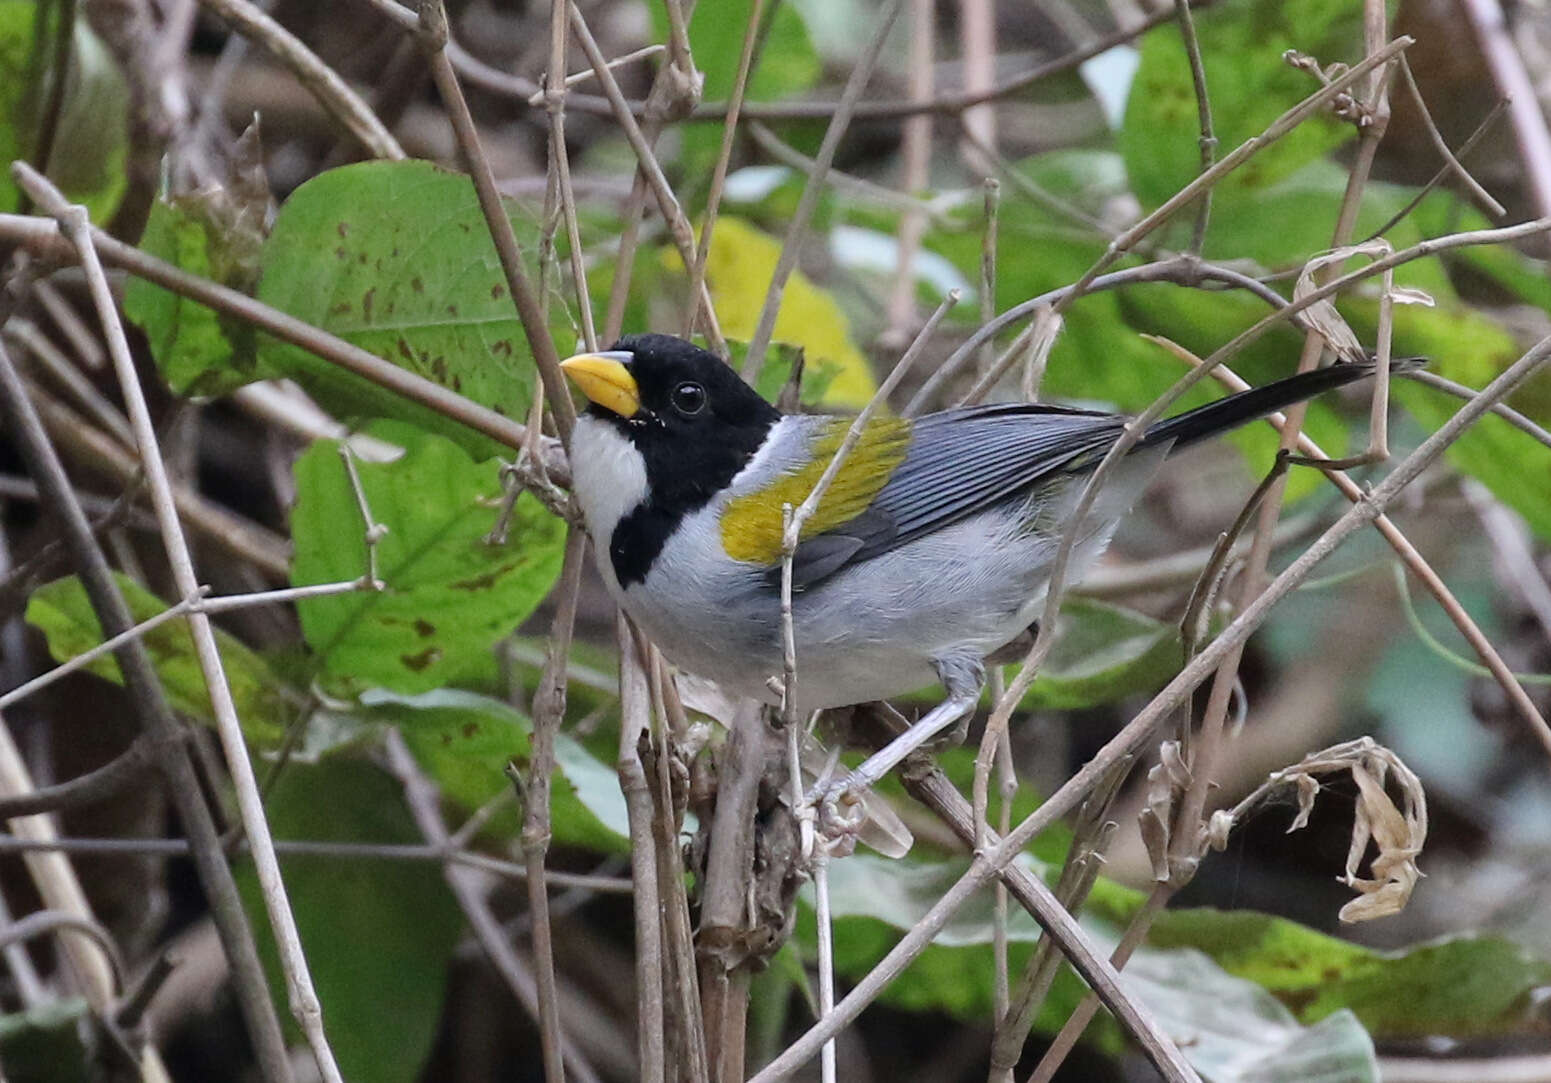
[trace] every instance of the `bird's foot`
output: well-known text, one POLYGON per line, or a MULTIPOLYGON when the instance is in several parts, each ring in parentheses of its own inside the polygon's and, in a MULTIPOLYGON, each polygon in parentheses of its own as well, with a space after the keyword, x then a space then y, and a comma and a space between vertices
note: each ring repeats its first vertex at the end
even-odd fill
POLYGON ((867 818, 864 800, 868 786, 848 773, 815 791, 810 798, 816 813, 815 834, 831 856, 845 856, 854 849, 867 818))

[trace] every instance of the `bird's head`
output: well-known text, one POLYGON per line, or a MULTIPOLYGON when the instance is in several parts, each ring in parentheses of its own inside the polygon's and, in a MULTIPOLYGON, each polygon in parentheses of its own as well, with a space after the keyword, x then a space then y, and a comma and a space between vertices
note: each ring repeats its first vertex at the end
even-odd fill
POLYGON ((606 351, 578 355, 562 362, 562 369, 591 402, 586 414, 624 436, 641 455, 656 501, 702 503, 709 487, 723 487, 753 457, 781 415, 714 354, 679 338, 659 333, 625 336, 606 351))
POLYGON ((562 369, 592 403, 589 412, 597 417, 629 423, 633 427, 656 427, 674 435, 716 439, 725 428, 766 427, 778 414, 725 363, 711 353, 675 336, 659 334, 639 334, 624 337, 604 352, 578 355, 562 362, 562 369))

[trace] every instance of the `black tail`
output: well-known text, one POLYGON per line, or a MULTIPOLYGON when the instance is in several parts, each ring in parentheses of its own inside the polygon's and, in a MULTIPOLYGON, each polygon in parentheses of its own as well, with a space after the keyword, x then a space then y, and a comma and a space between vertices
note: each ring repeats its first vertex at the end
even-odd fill
MULTIPOLYGON (((1374 373, 1377 363, 1370 362, 1345 362, 1298 374, 1238 393, 1156 423, 1148 430, 1139 443, 1143 447, 1172 441, 1176 447, 1184 446, 1216 435, 1293 404, 1356 381, 1374 373)), ((1406 372, 1425 367, 1424 358, 1393 359, 1389 368, 1392 373, 1406 372)))

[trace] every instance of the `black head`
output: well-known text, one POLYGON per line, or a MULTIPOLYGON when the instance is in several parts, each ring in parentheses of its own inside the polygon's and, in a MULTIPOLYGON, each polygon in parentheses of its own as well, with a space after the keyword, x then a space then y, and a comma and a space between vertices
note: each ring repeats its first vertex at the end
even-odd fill
POLYGON ((711 353, 675 336, 647 333, 623 337, 609 351, 630 354, 626 367, 638 386, 642 420, 654 421, 676 433, 716 432, 719 427, 766 429, 780 414, 741 379, 731 367, 711 353))
POLYGON ((589 415, 607 421, 628 436, 647 459, 649 475, 653 466, 712 458, 736 461, 739 469, 758 448, 780 414, 716 356, 678 337, 660 334, 641 334, 623 337, 607 351, 568 359, 562 366, 590 400, 589 415))
POLYGON ((607 351, 576 356, 562 363, 566 373, 589 398, 588 416, 607 423, 632 443, 644 460, 650 497, 616 529, 613 547, 629 550, 614 555, 622 583, 637 570, 633 563, 655 552, 663 536, 685 515, 703 506, 732 480, 754 456, 781 415, 718 357, 675 336, 641 333, 622 338, 607 351), (619 565, 623 559, 633 564, 627 569, 619 565))

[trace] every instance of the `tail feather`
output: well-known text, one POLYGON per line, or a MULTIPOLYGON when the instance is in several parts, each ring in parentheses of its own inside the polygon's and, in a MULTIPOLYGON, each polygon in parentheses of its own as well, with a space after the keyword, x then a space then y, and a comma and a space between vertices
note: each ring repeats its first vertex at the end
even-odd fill
MULTIPOLYGON (((1142 448, 1171 442, 1178 448, 1216 435, 1296 403, 1372 375, 1377 370, 1376 362, 1342 362, 1295 375, 1238 393, 1156 423, 1148 430, 1139 443, 1142 448)), ((1391 361, 1391 373, 1408 372, 1425 366, 1425 358, 1407 358, 1391 361)))

